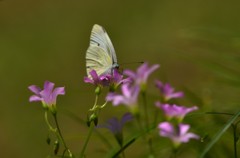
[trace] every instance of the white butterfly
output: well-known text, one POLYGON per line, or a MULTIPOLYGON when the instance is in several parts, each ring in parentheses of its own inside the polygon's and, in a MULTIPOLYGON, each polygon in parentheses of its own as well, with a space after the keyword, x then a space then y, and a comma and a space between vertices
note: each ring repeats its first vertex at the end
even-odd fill
POLYGON ((107 74, 111 74, 113 69, 116 68, 120 67, 119 66, 117 63, 117 59, 115 51, 111 41, 107 33, 103 27, 99 25, 95 24, 93 27, 90 38, 90 44, 87 50, 86 55, 86 64, 87 74, 90 78, 89 72, 92 72, 90 71, 94 70, 96 71, 98 75, 107 74))

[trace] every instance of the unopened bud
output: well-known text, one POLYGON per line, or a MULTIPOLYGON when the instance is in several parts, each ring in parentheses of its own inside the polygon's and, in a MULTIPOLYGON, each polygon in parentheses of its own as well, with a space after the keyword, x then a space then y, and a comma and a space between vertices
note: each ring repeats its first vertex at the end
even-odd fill
POLYGON ((95 126, 97 126, 98 122, 98 118, 96 114, 94 112, 90 117, 89 121, 90 119, 90 123, 93 122, 94 122, 95 126))
POLYGON ((98 95, 100 95, 101 91, 101 87, 99 86, 97 86, 95 90, 95 94, 98 95))
POLYGON ((47 144, 50 145, 51 141, 50 137, 48 136, 46 140, 47 144))
POLYGON ((54 143, 54 153, 56 156, 59 150, 60 145, 58 140, 57 139, 54 143))

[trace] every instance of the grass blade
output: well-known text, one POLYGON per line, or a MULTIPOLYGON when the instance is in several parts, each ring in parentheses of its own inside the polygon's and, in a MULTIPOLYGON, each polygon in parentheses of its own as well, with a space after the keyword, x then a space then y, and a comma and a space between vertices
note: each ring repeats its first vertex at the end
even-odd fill
POLYGON ((219 130, 212 140, 205 148, 202 153, 201 152, 200 158, 204 158, 204 157, 206 154, 213 146, 220 138, 226 131, 231 125, 238 117, 240 115, 240 111, 238 111, 234 116, 233 115, 231 119, 229 119, 229 120, 224 126, 221 130, 219 130))

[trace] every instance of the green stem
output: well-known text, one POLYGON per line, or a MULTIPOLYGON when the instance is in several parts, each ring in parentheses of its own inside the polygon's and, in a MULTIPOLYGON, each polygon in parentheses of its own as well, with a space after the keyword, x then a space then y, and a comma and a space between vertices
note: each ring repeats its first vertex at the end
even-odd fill
POLYGON ((134 117, 136 117, 137 123, 139 127, 139 130, 141 131, 145 130, 144 129, 141 122, 140 117, 140 115, 138 114, 134 117))
POLYGON ((146 127, 148 130, 149 126, 149 121, 148 117, 147 104, 146 93, 144 92, 142 92, 143 102, 144 109, 144 113, 146 121, 146 127))
MULTIPOLYGON (((86 122, 81 118, 72 112, 66 109, 65 110, 64 108, 63 113, 79 123, 83 125, 86 125, 86 122)), ((108 139, 103 136, 105 135, 103 135, 96 129, 94 129, 94 131, 99 138, 106 146, 106 147, 110 149, 112 146, 108 140, 108 139)))
MULTIPOLYGON (((142 92, 143 101, 144 111, 146 122, 146 128, 148 131, 149 127, 149 120, 147 108, 147 103, 146 92, 142 92)), ((150 137, 147 137, 147 141, 149 149, 149 153, 152 157, 153 155, 152 141, 150 137)))
POLYGON ((100 107, 101 109, 105 107, 107 105, 108 101, 107 101, 101 106, 100 107))
POLYGON ((114 157, 114 158, 118 156, 120 154, 121 154, 122 151, 126 149, 138 139, 145 136, 147 134, 157 128, 155 127, 157 126, 152 126, 148 129, 146 129, 140 130, 140 133, 134 134, 134 136, 130 139, 127 141, 128 142, 124 144, 123 147, 113 153, 109 153, 112 154, 107 156, 109 157, 114 157))
POLYGON ((172 153, 171 158, 177 158, 177 154, 178 150, 177 148, 173 147, 173 149, 172 153))
POLYGON ((98 97, 100 95, 96 95, 95 100, 95 102, 93 106, 89 111, 95 111, 97 107, 98 97))
POLYGON ((233 135, 234 147, 234 158, 235 158, 239 157, 237 155, 237 126, 234 124, 232 124, 233 131, 233 135))
POLYGON ((94 123, 92 122, 90 122, 90 128, 88 134, 88 135, 85 142, 83 147, 81 151, 81 153, 79 158, 84 158, 84 154, 87 146, 90 138, 92 134, 94 127, 94 123))
POLYGON ((154 125, 158 124, 157 123, 159 112, 159 110, 156 110, 154 116, 154 125))
POLYGON ((64 157, 65 152, 68 151, 70 157, 72 157, 72 153, 71 152, 67 146, 61 132, 57 118, 57 115, 56 114, 52 115, 54 116, 54 120, 57 128, 58 137, 59 137, 61 141, 64 146, 65 150, 64 150, 63 155, 64 157))
POLYGON ((205 114, 216 114, 229 115, 231 116, 235 114, 223 112, 205 112, 205 114))
POLYGON ((125 154, 123 150, 122 153, 123 158, 125 158, 125 154))
POLYGON ((48 113, 49 112, 45 111, 45 116, 44 114, 45 121, 50 131, 55 132, 56 132, 56 129, 52 127, 48 120, 48 113))

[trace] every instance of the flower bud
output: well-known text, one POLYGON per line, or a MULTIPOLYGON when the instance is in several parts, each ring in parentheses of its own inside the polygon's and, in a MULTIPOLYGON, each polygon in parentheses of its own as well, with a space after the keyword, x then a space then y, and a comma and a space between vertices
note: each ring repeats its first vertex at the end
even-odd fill
POLYGON ((98 118, 96 114, 94 112, 90 117, 89 121, 91 122, 89 123, 94 122, 95 126, 97 126, 98 122, 98 118))
POLYGON ((56 156, 59 150, 60 144, 58 140, 57 139, 54 143, 54 153, 56 156))
POLYGON ((100 95, 101 91, 101 87, 99 86, 97 86, 95 90, 95 94, 98 95, 100 95))
POLYGON ((46 140, 47 144, 50 145, 51 141, 50 137, 48 136, 46 140))

